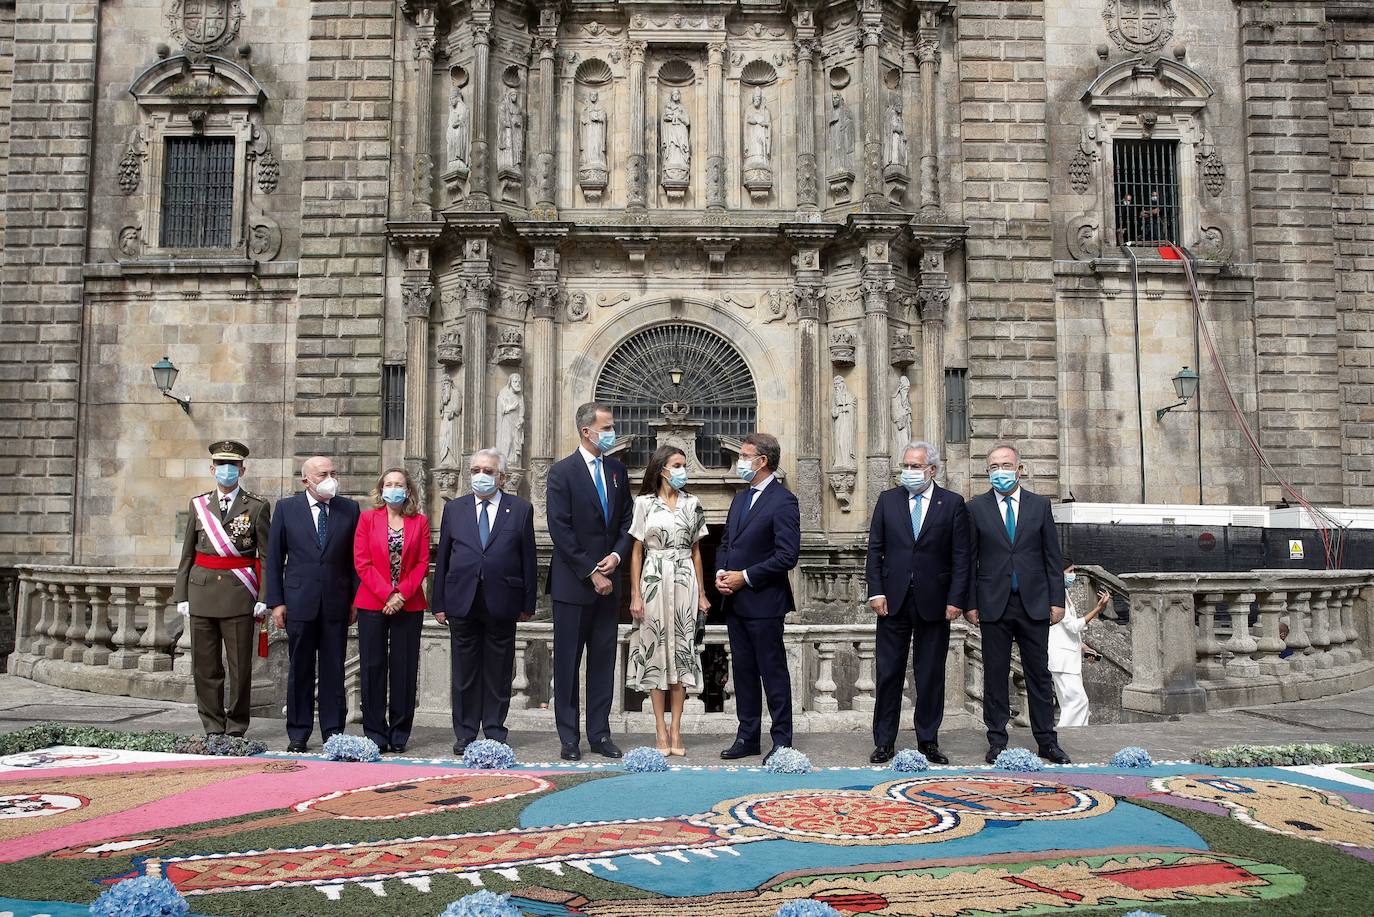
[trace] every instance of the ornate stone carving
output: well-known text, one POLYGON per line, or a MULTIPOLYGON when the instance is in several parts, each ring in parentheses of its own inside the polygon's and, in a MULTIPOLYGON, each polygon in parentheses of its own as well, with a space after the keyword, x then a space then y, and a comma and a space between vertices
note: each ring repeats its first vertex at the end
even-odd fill
POLYGON ((1102 14, 1108 35, 1119 48, 1134 55, 1159 50, 1172 38, 1176 15, 1172 7, 1172 0, 1108 0, 1102 14))
POLYGON ((523 334, 521 330, 513 328, 508 328, 501 331, 493 350, 493 362, 498 365, 519 365, 523 360, 523 334))
POLYGON ((422 508, 428 506, 428 488, 430 477, 425 461, 420 458, 413 457, 405 459, 404 464, 407 472, 417 491, 416 495, 418 504, 422 508))
POLYGON ((522 467, 525 418, 525 400, 523 395, 522 380, 520 373, 513 373, 497 397, 496 404, 496 449, 505 456, 509 467, 522 467))
POLYGON ((841 512, 847 513, 851 511, 852 496, 856 481, 856 469, 829 469, 826 474, 829 484, 836 499, 840 505, 841 512))
POLYGON ((259 191, 265 194, 272 194, 277 190, 280 173, 279 164, 272 150, 268 148, 257 157, 257 184, 259 191))
POLYGON ((850 198, 854 175, 854 162, 855 129, 854 120, 840 92, 833 92, 831 99, 831 109, 827 120, 828 169, 827 178, 832 198, 837 202, 847 202, 850 198))
POLYGON ((441 365, 452 368, 460 366, 463 362, 463 346, 461 324, 461 319, 454 318, 446 322, 441 329, 436 343, 437 360, 441 365))
POLYGON ((579 171, 579 184, 587 201, 592 202, 599 201, 607 185, 609 172, 607 149, 608 116, 605 108, 600 105, 598 90, 589 93, 579 118, 579 136, 581 156, 579 171))
POLYGON ((446 139, 447 163, 447 171, 458 171, 461 177, 465 177, 467 172, 471 133, 470 111, 461 88, 456 86, 451 93, 446 139))
POLYGON ((1091 158, 1081 149, 1077 149, 1071 159, 1068 168, 1070 184, 1073 191, 1078 194, 1085 194, 1090 187, 1091 175, 1091 158))
POLYGON ((462 403, 457 394, 453 373, 449 372, 444 375, 441 385, 441 394, 439 410, 439 438, 438 467, 455 467, 462 457, 455 454, 454 431, 462 411, 462 403))
POLYGON ((1089 215, 1080 215, 1069 222, 1066 233, 1066 242, 1071 255, 1077 260, 1090 260, 1101 257, 1103 242, 1100 222, 1096 217, 1089 215))
POLYGON ((189 55, 202 56, 223 47, 233 41, 238 34, 242 18, 241 0, 171 0, 166 13, 166 24, 173 38, 189 55))
POLYGON ((1226 183, 1226 171, 1224 163, 1209 144, 1200 145, 1195 157, 1203 184, 1213 198, 1219 197, 1225 189, 1226 183))
POLYGON ((248 232, 248 250, 252 259, 259 262, 273 260, 279 253, 282 241, 282 232, 275 221, 260 212, 253 216, 248 232))
POLYGON ((457 469, 441 468, 432 471, 432 478, 436 492, 445 502, 456 497, 460 481, 460 473, 457 469))
POLYGON ((890 418, 893 432, 892 441, 894 452, 894 464, 900 465, 906 445, 912 438, 912 410, 910 396, 911 381, 907 375, 901 375, 898 379, 896 388, 890 400, 890 418))
POLYGON ((1197 254, 1202 258, 1213 261, 1229 261, 1231 256, 1230 232, 1220 226, 1199 226, 1199 241, 1196 248, 1197 254))
POLYGON ((662 174, 659 182, 670 199, 682 199, 689 184, 691 156, 690 118, 682 101, 681 89, 673 88, 670 93, 668 103, 664 106, 660 121, 660 157, 662 174))
POLYGON ((837 375, 833 378, 831 407, 833 442, 833 460, 836 468, 857 468, 857 458, 855 453, 858 398, 848 389, 843 377, 837 375))
POLYGON ((589 316, 588 299, 586 292, 576 291, 567 294, 565 304, 565 314, 569 322, 579 322, 584 320, 589 316))
POLYGON ((912 337, 908 332, 893 332, 889 343, 890 363, 893 367, 901 369, 911 365, 915 362, 916 353, 912 337))
POLYGON ((612 307, 621 303, 630 301, 632 298, 632 293, 621 291, 616 292, 600 293, 596 296, 597 307, 606 308, 612 307))
POLYGON ((525 115, 517 89, 508 87, 498 111, 498 137, 497 150, 498 178, 502 183, 502 197, 513 202, 518 199, 518 192, 523 186, 525 150, 525 115))
POLYGON ((136 258, 140 256, 143 250, 142 227, 138 225, 128 225, 121 228, 118 233, 117 246, 118 252, 121 257, 120 260, 136 258))
POLYGON ((922 321, 943 320, 950 297, 950 289, 946 287, 924 286, 917 290, 917 303, 922 321))
POLYGON ((750 106, 745 112, 743 129, 744 143, 744 159, 743 182, 752 199, 756 201, 766 200, 772 188, 772 116, 764 101, 764 94, 762 88, 756 88, 753 93, 750 106))
POLYGON ((132 195, 137 191, 141 180, 141 173, 143 161, 146 157, 146 150, 141 132, 136 129, 131 132, 128 144, 119 165, 118 184, 125 195, 132 195))
POLYGON ((854 334, 846 329, 838 329, 831 333, 829 341, 829 351, 831 363, 837 366, 852 366, 855 360, 856 342, 854 334))
POLYGON ((770 289, 761 294, 760 302, 763 306, 763 323, 770 323, 785 319, 791 306, 795 303, 797 294, 792 290, 784 289, 770 289))
POLYGON ((429 282, 405 284, 402 291, 404 315, 408 318, 428 318, 431 306, 433 287, 429 282))

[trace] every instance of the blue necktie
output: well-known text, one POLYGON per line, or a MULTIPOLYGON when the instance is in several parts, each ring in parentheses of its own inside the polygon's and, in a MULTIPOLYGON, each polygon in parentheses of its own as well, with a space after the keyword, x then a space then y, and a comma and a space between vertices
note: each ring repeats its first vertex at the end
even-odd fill
POLYGON ((740 524, 742 526, 752 508, 754 502, 761 491, 752 487, 749 492, 749 497, 740 516, 740 524))
POLYGON ((593 462, 594 476, 597 491, 603 511, 605 523, 609 525, 610 519, 610 511, 604 479, 602 474, 601 457, 596 457, 593 462))
POLYGON ((924 494, 915 494, 913 508, 911 514, 911 520, 913 535, 918 540, 921 526, 921 508, 924 494))
POLYGON ((316 504, 318 508, 317 525, 317 546, 322 549, 326 539, 328 526, 328 505, 322 501, 316 504))
POLYGON ((490 500, 481 500, 478 521, 478 530, 480 542, 483 549, 487 547, 490 536, 490 527, 488 515, 488 509, 490 504, 490 500))
MULTIPOLYGON (((1009 496, 1004 498, 1006 505, 1005 519, 1007 532, 1010 540, 1014 543, 1016 528, 1016 518, 1012 498, 1009 496)), ((1014 593, 1019 592, 1019 587, 1017 575, 1013 565, 1011 580, 1011 591, 1014 593)))

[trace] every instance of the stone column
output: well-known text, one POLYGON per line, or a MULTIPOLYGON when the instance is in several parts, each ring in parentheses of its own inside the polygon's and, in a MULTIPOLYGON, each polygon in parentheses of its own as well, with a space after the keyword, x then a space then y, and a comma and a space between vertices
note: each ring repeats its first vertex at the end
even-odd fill
POLYGON ((713 42, 708 45, 708 72, 707 79, 708 125, 707 182, 707 209, 713 211, 724 211, 726 202, 726 184, 724 146, 725 140, 724 117, 724 81, 723 64, 726 47, 725 42, 713 42))
POLYGON ((883 33, 881 0, 860 0, 860 39, 862 51, 863 100, 862 123, 864 170, 863 210, 880 211, 886 209, 882 163, 883 86, 881 69, 880 50, 883 33))
POLYGON ((644 211, 647 204, 647 167, 645 147, 645 41, 631 40, 626 42, 626 49, 629 60, 629 83, 630 105, 629 126, 630 148, 627 165, 627 209, 644 211))
POLYGON ((464 295, 464 408, 462 419, 464 455, 491 445, 486 434, 488 356, 488 319, 493 282, 489 251, 489 240, 484 237, 470 237, 464 240, 464 251, 461 269, 464 295))
POLYGON ((471 106, 470 173, 469 178, 468 209, 490 209, 491 172, 488 145, 490 74, 490 60, 492 12, 489 4, 474 5, 472 12, 473 54, 472 69, 473 96, 471 106))
POLYGON ((866 474, 867 509, 871 509, 881 491, 891 485, 891 456, 889 411, 890 387, 890 336, 888 294, 892 287, 891 268, 885 257, 889 243, 885 239, 868 241, 865 245, 865 263, 861 271, 861 289, 865 319, 865 347, 867 355, 866 386, 867 443, 866 474))
POLYGON ((537 177, 535 183, 536 204, 531 213, 533 220, 556 220, 556 116, 558 105, 558 90, 555 81, 555 68, 559 15, 556 3, 544 0, 540 8, 539 34, 536 44, 541 91, 540 108, 537 118, 538 140, 537 177))
POLYGON ((406 334, 406 408, 404 418, 404 464, 419 492, 419 506, 428 508, 428 444, 429 367, 428 360, 431 304, 433 299, 433 287, 428 266, 428 248, 412 252, 412 257, 422 251, 425 265, 422 269, 407 269, 403 279, 402 295, 406 334))
POLYGON ((944 0, 936 2, 923 2, 920 6, 916 56, 918 60, 922 110, 921 122, 922 150, 920 165, 920 221, 924 223, 940 223, 946 220, 941 208, 938 168, 938 155, 936 79, 940 61, 940 42, 939 21, 945 6, 944 0))
POLYGON ((531 317, 527 350, 530 374, 526 389, 529 393, 530 435, 528 469, 529 495, 535 508, 535 527, 542 531, 547 530, 546 507, 546 483, 549 469, 554 462, 559 408, 557 396, 558 348, 556 313, 562 298, 559 280, 559 259, 556 238, 543 238, 536 241, 530 275, 531 317))
POLYGON ((943 455, 946 432, 944 428, 945 414, 944 347, 946 313, 950 297, 949 279, 945 263, 947 244, 940 242, 924 242, 920 265, 920 276, 917 296, 922 332, 922 390, 924 437, 938 447, 943 455))
POLYGON ((414 104, 415 118, 414 176, 411 191, 411 211, 417 219, 427 219, 431 216, 433 179, 431 104, 435 39, 435 9, 433 3, 425 3, 414 8, 416 31, 415 49, 416 75, 414 104))
POLYGON ((793 17, 796 39, 797 61, 796 104, 797 122, 797 163, 796 192, 798 209, 815 213, 819 208, 818 172, 815 144, 814 68, 819 48, 812 12, 808 10, 800 10, 793 17))

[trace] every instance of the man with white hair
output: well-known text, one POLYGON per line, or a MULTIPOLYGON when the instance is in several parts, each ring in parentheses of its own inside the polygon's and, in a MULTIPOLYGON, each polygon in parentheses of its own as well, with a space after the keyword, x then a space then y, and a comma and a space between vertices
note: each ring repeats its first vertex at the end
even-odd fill
POLYGON ((475 452, 469 462, 471 492, 448 502, 443 511, 431 602, 436 621, 449 627, 452 722, 455 736, 453 752, 460 757, 481 730, 485 738, 505 742, 509 733, 505 725, 511 695, 517 622, 532 618, 537 598, 537 560, 532 505, 516 495, 503 492, 507 468, 506 456, 493 448, 475 452))
POLYGON ((344 731, 347 711, 344 684, 344 670, 348 631, 357 614, 352 602, 359 586, 354 563, 354 536, 360 512, 357 502, 338 495, 339 478, 331 459, 319 455, 305 460, 301 469, 302 492, 279 501, 273 513, 264 573, 265 591, 264 601, 271 609, 275 625, 288 633, 289 664, 287 698, 288 751, 305 752, 313 729, 317 691, 321 733, 324 740, 344 731))
POLYGON ((876 692, 873 722, 874 749, 869 761, 880 765, 894 758, 909 651, 913 658, 916 698, 914 717, 918 750, 936 765, 950 763, 937 744, 944 709, 945 663, 950 637, 950 623, 961 615, 967 606, 970 549, 968 514, 962 497, 933 483, 941 462, 937 446, 919 440, 908 443, 902 452, 899 485, 880 494, 871 521, 866 566, 869 602, 876 617, 876 692))

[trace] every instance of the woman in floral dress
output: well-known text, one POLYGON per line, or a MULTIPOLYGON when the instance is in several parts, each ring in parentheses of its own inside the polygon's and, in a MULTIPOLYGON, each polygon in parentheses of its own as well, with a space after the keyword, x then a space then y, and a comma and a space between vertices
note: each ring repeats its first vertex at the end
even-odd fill
POLYGON ((696 497, 683 491, 687 483, 686 456, 680 448, 662 445, 653 456, 647 468, 639 496, 635 500, 630 534, 636 539, 631 560, 631 614, 636 626, 630 637, 627 680, 628 688, 649 693, 655 718, 656 745, 661 754, 686 755, 681 732, 681 717, 687 689, 702 686, 701 666, 694 642, 698 619, 709 611, 710 603, 703 590, 702 562, 698 542, 706 534, 705 513, 696 497), (671 710, 671 727, 665 721, 665 707, 671 710))

